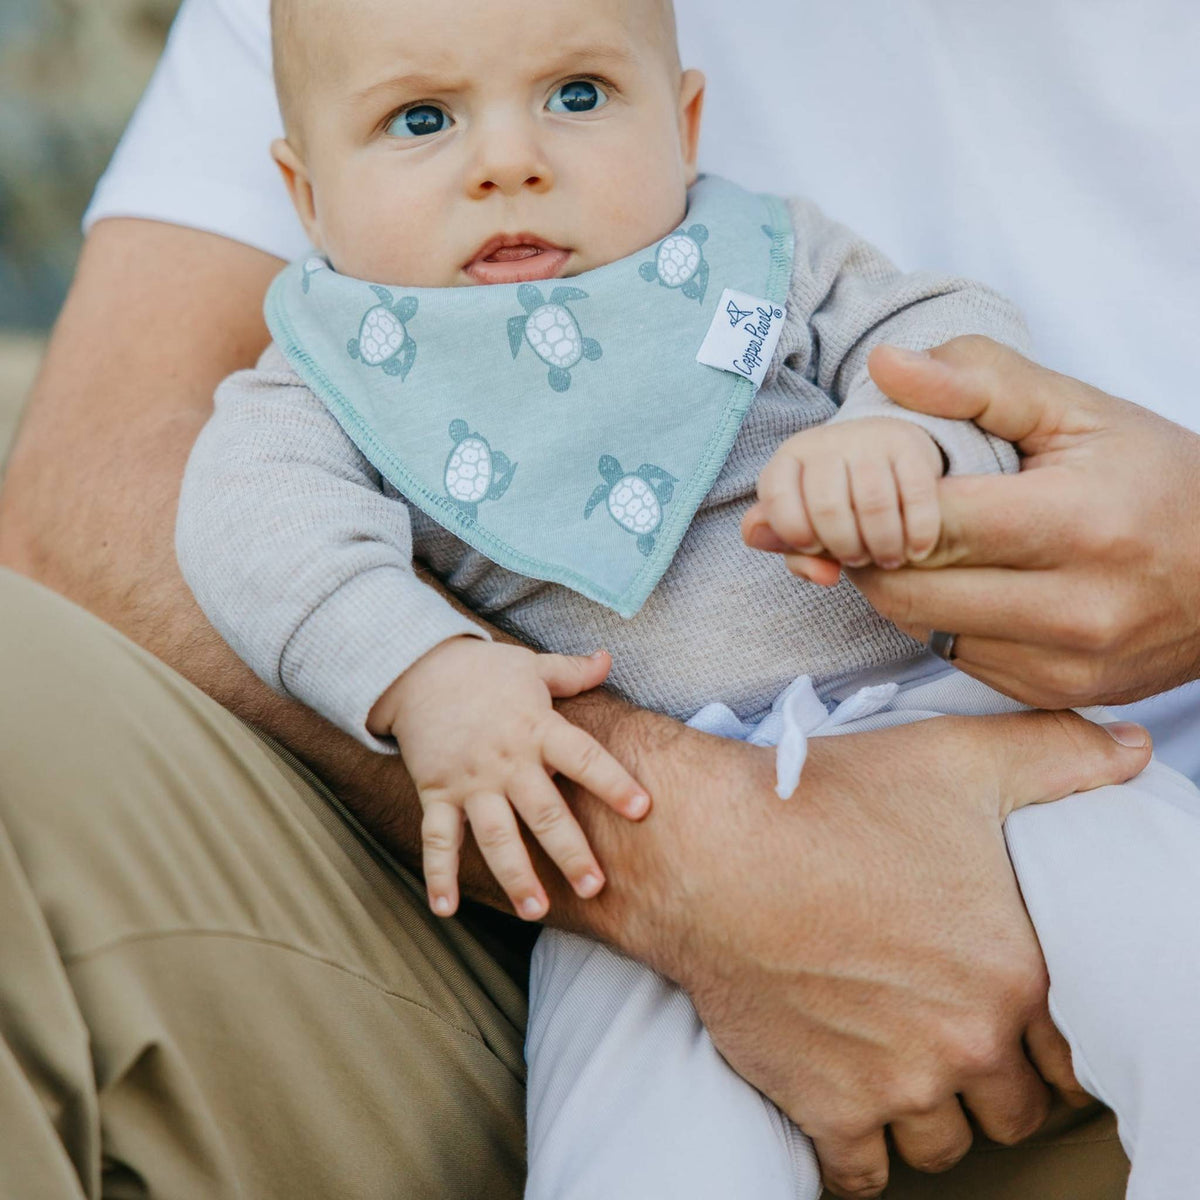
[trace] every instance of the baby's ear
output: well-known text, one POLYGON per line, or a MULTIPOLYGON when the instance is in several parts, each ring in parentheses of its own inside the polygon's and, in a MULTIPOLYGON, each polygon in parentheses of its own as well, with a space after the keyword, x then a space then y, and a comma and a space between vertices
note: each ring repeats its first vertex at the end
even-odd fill
POLYGON ((305 164, 290 142, 283 138, 275 140, 271 146, 272 157, 278 166, 296 211, 312 245, 318 249, 322 248, 319 225, 316 213, 313 187, 305 164))
POLYGON ((688 69, 682 73, 680 88, 679 126, 682 159, 686 170, 689 186, 695 182, 706 84, 706 77, 697 69, 688 69))

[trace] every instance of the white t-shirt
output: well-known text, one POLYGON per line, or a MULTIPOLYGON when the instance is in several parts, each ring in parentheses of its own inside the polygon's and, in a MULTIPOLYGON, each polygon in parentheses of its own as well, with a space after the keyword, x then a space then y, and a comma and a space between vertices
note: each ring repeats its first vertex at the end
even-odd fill
MULTIPOLYGON (((944 0, 763 0, 746 8, 715 0, 677 0, 683 57, 709 75, 702 167, 762 190, 806 193, 905 265, 979 277, 1015 299, 1028 315, 1039 359, 1200 431, 1200 391, 1193 360, 1200 327, 1200 93, 1193 82, 1200 39, 1200 5, 1190 0, 1009 0, 989 4, 944 0)), ((270 77, 268 0, 184 0, 161 64, 87 212, 85 227, 106 216, 141 216, 210 230, 291 259, 308 247, 267 149, 281 126, 270 77)), ((1136 715, 1154 729, 1163 757, 1200 779, 1200 683, 1138 708, 1136 715)))

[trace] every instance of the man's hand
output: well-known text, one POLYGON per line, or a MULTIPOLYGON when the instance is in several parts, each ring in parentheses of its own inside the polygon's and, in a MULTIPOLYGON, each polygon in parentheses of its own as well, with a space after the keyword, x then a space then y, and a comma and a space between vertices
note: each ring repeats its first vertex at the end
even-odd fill
MULTIPOLYGON (((625 947, 677 980, 690 992, 717 1045, 737 1071, 779 1103, 814 1138, 829 1188, 844 1196, 876 1196, 888 1178, 884 1127, 890 1125, 898 1153, 919 1169, 944 1169, 962 1157, 972 1140, 963 1105, 991 1138, 1010 1144, 1037 1130, 1048 1108, 1047 1082, 1078 1096, 1066 1046, 1047 1017, 1045 967, 1007 858, 1000 823, 1013 808, 1133 776, 1149 759, 1148 739, 1133 726, 1117 731, 1144 744, 1131 749, 1075 715, 1033 713, 994 718, 946 718, 884 731, 814 740, 798 796, 786 804, 774 799, 771 753, 681 730, 682 753, 636 760, 635 771, 661 800, 638 833, 675 843, 671 878, 650 869, 641 879, 636 859, 647 839, 632 847, 588 912, 609 913, 625 947), (679 760, 704 762, 707 774, 682 806, 674 802, 677 785, 657 772, 679 760)), ((621 833, 620 818, 590 804, 580 811, 603 860, 608 832, 621 833)))
POLYGON ((1043 368, 984 338, 959 338, 925 355, 879 347, 869 362, 874 379, 886 394, 908 408, 940 416, 967 419, 1018 445, 1025 458, 1019 476, 952 478, 941 482, 942 536, 938 549, 916 568, 886 573, 871 568, 851 573, 855 583, 884 615, 921 638, 934 628, 956 633, 955 661, 963 670, 1029 704, 1055 708, 1131 702, 1200 676, 1200 437, 1135 405, 1043 368))

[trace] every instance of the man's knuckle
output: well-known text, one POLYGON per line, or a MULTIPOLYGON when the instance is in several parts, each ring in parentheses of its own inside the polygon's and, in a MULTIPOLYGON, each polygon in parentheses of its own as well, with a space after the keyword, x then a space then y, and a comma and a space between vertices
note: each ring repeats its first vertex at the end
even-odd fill
MULTIPOLYGON (((952 1036, 947 1051, 957 1075, 970 1076, 986 1073, 994 1069, 1005 1055, 1006 1047, 1000 1032, 993 1023, 979 1020, 961 1023, 952 1036)), ((1007 992, 1005 985, 1001 984, 1002 992, 1007 992)))
POLYGON ((1007 1114, 993 1119, 988 1128, 988 1136, 995 1142, 1004 1146, 1014 1146, 1024 1141, 1038 1131, 1042 1124, 1045 1115, 1041 1108, 1037 1108, 1007 1114))
POLYGON ((889 1177, 889 1171, 885 1168, 865 1168, 838 1174, 832 1181, 839 1192, 850 1200, 872 1200, 883 1192, 887 1185, 889 1177))
POLYGON ((909 1116, 920 1117, 932 1115, 946 1099, 949 1090, 941 1078, 931 1073, 913 1075, 905 1080, 896 1090, 896 1109, 909 1116))
POLYGON ((925 1173, 938 1174, 949 1170, 959 1163, 970 1148, 971 1140, 968 1132, 963 1138, 942 1146, 932 1148, 908 1159, 911 1166, 925 1173))
MULTIPOLYGON (((1118 647, 1128 626, 1131 614, 1130 607, 1121 595, 1100 593, 1094 596, 1077 628, 1074 640, 1079 649, 1098 656, 1109 654, 1118 647)), ((1084 662, 1084 666, 1094 675, 1096 668, 1092 662, 1084 662)))

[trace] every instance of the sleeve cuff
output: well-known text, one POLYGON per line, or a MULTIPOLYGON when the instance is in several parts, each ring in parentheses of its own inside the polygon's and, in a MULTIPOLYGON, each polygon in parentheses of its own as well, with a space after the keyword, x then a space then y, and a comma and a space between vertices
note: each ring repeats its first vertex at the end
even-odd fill
POLYGON ((282 653, 279 674, 287 692, 378 753, 397 754, 393 740, 376 738, 367 730, 367 719, 377 700, 398 677, 436 645, 460 635, 491 640, 485 630, 459 613, 452 605, 405 568, 382 566, 355 576, 333 593, 300 624, 282 653))
POLYGON ((1019 472, 1019 456, 1011 444, 981 429, 971 422, 937 417, 905 409, 889 399, 872 382, 860 385, 831 419, 831 423, 873 417, 884 417, 905 420, 925 430, 935 441, 946 457, 949 475, 1013 474, 1019 472))

